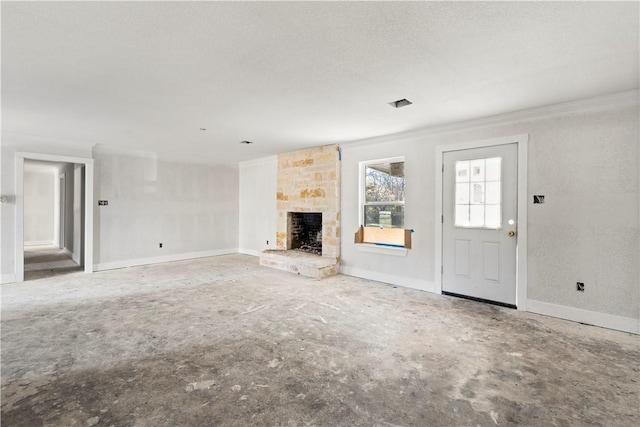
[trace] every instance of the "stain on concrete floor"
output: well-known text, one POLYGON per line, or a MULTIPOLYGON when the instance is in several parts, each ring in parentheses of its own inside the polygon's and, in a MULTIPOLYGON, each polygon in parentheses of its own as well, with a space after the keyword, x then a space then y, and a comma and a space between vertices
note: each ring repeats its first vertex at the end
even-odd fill
POLYGON ((570 426, 581 425, 640 426, 640 340, 637 336, 459 299, 430 294, 340 275, 320 281, 258 266, 258 259, 241 254, 88 274, 78 273, 33 281, 28 284, 2 286, 2 424, 9 426, 248 426, 428 426, 494 425, 570 426))

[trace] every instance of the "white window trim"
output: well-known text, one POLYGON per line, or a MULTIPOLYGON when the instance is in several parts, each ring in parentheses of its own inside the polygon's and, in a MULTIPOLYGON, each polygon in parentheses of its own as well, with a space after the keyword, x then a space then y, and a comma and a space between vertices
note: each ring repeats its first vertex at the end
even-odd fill
MULTIPOLYGON (((359 200, 358 204, 359 216, 358 215, 359 222, 358 226, 364 226, 364 208, 366 200, 365 181, 365 168, 369 165, 383 163, 388 163, 405 162, 405 156, 397 156, 399 157, 394 157, 361 161, 359 164, 359 200)), ((405 202, 370 202, 369 205, 386 205, 395 204, 404 206, 405 202)))
POLYGON ((408 249, 401 247, 397 247, 378 245, 367 243, 355 243, 356 247, 358 251, 365 252, 375 253, 387 255, 402 256, 406 256, 408 252, 408 249))

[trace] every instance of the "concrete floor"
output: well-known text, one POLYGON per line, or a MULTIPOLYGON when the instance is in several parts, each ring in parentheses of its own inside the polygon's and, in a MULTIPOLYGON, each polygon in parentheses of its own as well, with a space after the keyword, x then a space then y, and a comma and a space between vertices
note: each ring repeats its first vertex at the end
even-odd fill
POLYGON ((51 245, 44 245, 42 246, 25 246, 24 251, 24 280, 27 281, 71 273, 72 272, 82 271, 82 267, 75 263, 69 255, 63 250, 51 245))
POLYGON ((8 426, 250 426, 443 426, 482 425, 581 426, 640 426, 640 337, 474 302, 426 293, 340 275, 319 281, 259 266, 258 259, 242 254, 87 274, 81 272, 2 287, 2 424, 8 426))

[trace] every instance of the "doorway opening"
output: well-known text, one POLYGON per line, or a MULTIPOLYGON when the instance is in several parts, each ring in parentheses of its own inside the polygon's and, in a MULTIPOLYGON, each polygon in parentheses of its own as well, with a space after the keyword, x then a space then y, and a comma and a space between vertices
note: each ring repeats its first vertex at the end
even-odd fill
POLYGON ((23 215, 24 239, 24 280, 30 280, 73 272, 82 271, 83 262, 84 210, 84 165, 80 164, 25 159, 24 164, 23 189, 24 211, 23 215))
POLYGON ((16 153, 16 205, 17 209, 15 261, 16 282, 79 271, 93 272, 93 159, 33 153, 16 153))

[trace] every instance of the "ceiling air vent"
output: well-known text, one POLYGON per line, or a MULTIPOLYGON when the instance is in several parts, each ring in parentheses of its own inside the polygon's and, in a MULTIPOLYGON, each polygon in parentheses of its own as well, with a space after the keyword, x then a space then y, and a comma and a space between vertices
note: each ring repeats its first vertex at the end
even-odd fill
POLYGON ((388 104, 395 108, 399 108, 407 106, 412 104, 413 103, 406 99, 399 99, 401 100, 393 101, 388 104))

